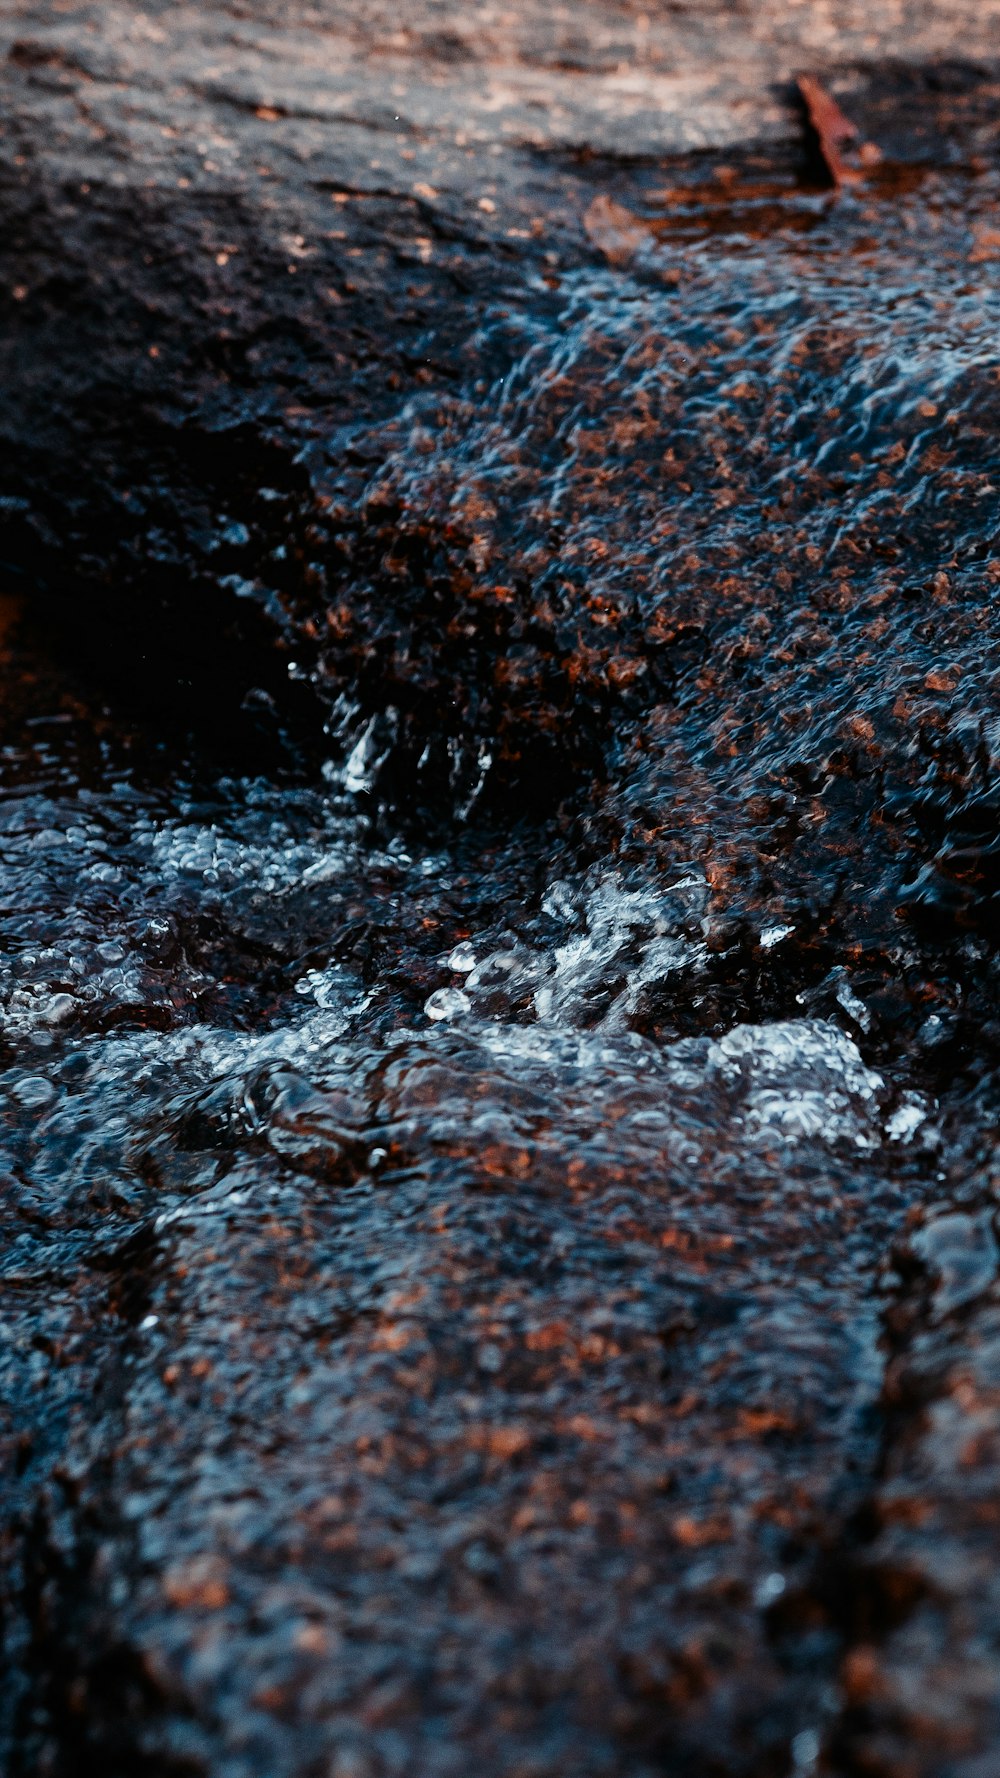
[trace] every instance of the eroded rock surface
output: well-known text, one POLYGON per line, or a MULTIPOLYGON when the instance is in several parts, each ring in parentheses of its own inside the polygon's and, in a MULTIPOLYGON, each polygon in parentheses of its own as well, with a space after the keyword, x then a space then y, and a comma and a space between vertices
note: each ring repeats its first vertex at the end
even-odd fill
POLYGON ((303 1778, 613 1777, 985 1778, 997 1764, 997 877, 996 514, 998 129, 993 7, 301 7, 8 8, 0 22, 4 103, 0 799, 2 1077, 2 1761, 11 1773, 303 1778), (828 82, 859 127, 861 184, 832 192, 791 84, 801 71, 828 82))

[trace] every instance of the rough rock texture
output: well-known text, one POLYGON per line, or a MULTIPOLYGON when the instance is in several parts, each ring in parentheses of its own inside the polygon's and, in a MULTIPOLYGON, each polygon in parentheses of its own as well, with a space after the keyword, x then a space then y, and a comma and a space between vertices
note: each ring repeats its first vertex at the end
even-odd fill
POLYGON ((272 1778, 655 1778, 989 1778, 1000 1759, 998 1612, 997 855, 996 509, 999 7, 944 5, 462 6, 7 6, 1 19, 0 871, 2 1432, 0 1757, 11 1774, 272 1778), (793 91, 800 72, 827 82, 858 127, 863 184, 835 193, 793 91))

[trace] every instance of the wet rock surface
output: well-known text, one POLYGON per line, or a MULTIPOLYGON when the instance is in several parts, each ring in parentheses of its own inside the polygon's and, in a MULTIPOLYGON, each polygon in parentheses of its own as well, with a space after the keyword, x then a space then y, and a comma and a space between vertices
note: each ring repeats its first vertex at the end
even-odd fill
POLYGON ((997 828, 996 535, 998 90, 990 8, 366 8, 11 8, 4 17, 0 624, 0 956, 3 1767, 13 1774, 434 1775, 986 1778, 998 1760, 997 828), (802 71, 827 84, 857 127, 859 178, 834 189, 791 82, 802 71))

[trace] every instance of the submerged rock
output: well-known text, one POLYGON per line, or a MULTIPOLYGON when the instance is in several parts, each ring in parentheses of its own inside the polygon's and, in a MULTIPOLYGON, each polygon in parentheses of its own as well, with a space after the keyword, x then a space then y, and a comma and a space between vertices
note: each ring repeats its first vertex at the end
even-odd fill
POLYGON ((901 44, 894 11, 805 8, 623 10, 286 8, 277 20, 223 6, 20 14, 2 27, 10 145, 4 149, 3 605, 0 614, 1 1447, 2 1763, 13 1774, 213 1773, 213 1778, 458 1778, 476 1764, 505 1778, 872 1773, 979 1778, 996 1758, 996 1103, 995 292, 995 132, 990 9, 914 9, 901 44), (790 78, 808 61, 883 154, 833 197, 802 159, 790 78))

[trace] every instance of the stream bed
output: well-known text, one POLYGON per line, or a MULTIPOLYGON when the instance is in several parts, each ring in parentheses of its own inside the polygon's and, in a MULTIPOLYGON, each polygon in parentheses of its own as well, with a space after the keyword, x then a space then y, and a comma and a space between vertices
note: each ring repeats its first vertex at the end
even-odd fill
MULTIPOLYGON (((126 685, 158 647, 109 622, 62 641, 60 608, 11 582, 0 643, 0 1085, 2 1089, 0 1370, 11 1470, 0 1523, 5 1682, 0 1717, 10 1774, 236 1778, 566 1778, 987 1778, 1000 1745, 996 1486, 1000 1461, 1000 1304, 995 1147, 1000 1039, 996 938, 1000 731, 997 683, 998 176, 987 164, 878 170, 864 189, 831 194, 778 169, 649 168, 589 212, 590 256, 509 279, 456 352, 448 384, 408 392, 389 416, 316 425, 282 486, 221 432, 186 543, 238 617, 268 634, 267 683, 221 659, 190 667, 207 722, 138 711, 126 685)), ((128 561, 168 560, 166 508, 130 489, 128 561)))

